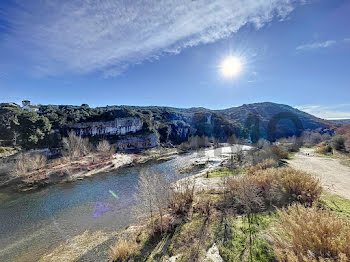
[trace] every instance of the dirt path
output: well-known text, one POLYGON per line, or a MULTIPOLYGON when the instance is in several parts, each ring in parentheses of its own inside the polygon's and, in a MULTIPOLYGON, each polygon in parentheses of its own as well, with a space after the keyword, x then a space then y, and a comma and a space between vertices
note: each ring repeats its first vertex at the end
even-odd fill
POLYGON ((313 149, 301 149, 301 151, 296 154, 294 159, 288 161, 290 167, 307 172, 314 175, 318 176, 321 180, 322 184, 327 191, 337 194, 346 198, 350 200, 350 167, 341 164, 339 159, 336 159, 316 156, 313 149))

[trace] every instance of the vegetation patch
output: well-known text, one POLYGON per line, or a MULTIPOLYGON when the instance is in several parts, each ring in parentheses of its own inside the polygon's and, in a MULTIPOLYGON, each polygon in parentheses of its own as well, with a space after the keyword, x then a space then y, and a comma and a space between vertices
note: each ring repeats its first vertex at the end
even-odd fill
POLYGON ((294 205, 280 212, 279 211, 280 221, 276 226, 276 232, 271 234, 273 241, 273 246, 275 254, 278 260, 287 262, 298 261, 304 262, 315 261, 337 261, 346 262, 350 257, 350 248, 349 244, 350 240, 350 225, 348 221, 344 220, 334 213, 329 210, 319 209, 318 207, 306 208, 301 205, 294 205))
POLYGON ((247 218, 243 217, 237 218, 231 217, 225 219, 223 223, 218 223, 215 229, 215 240, 219 245, 220 254, 225 261, 267 261, 276 261, 274 254, 269 244, 265 239, 265 230, 269 228, 275 218, 275 215, 262 214, 254 216, 250 224, 247 218), (254 240, 250 242, 250 235, 254 234, 254 240))
POLYGON ((344 198, 338 195, 332 194, 327 193, 322 196, 322 205, 328 208, 333 211, 334 211, 348 219, 350 219, 350 200, 344 198))
POLYGON ((235 169, 221 168, 212 172, 208 172, 204 174, 203 175, 204 178, 208 178, 221 177, 231 176, 240 175, 245 173, 245 170, 243 169, 235 169))

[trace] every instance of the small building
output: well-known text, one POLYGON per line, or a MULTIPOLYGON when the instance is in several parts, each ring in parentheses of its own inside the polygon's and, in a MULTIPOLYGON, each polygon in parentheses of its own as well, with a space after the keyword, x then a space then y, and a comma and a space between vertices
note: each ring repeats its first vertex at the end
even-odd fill
POLYGON ((22 109, 25 110, 32 112, 39 112, 39 109, 40 107, 36 105, 31 105, 31 102, 28 100, 23 100, 22 103, 22 109))

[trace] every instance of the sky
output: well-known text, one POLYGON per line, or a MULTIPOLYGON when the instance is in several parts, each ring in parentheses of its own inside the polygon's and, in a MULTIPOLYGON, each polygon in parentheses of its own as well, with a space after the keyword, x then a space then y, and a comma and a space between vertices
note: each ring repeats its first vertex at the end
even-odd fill
POLYGON ((34 104, 70 104, 79 105, 85 102, 91 106, 120 105, 153 105, 183 107, 201 107, 220 109, 251 103, 268 101, 290 105, 320 117, 330 119, 350 118, 350 0, 132 0, 27 0, 0 0, 0 102, 20 102, 26 98, 34 104), (229 57, 238 58, 240 65, 239 73, 229 77, 222 74, 222 64, 229 57))

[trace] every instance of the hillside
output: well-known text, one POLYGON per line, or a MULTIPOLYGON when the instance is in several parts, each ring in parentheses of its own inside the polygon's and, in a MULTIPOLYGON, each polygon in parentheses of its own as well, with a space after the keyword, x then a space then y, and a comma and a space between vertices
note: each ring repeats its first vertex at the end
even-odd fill
POLYGON ((336 120, 329 120, 330 122, 341 125, 350 125, 350 119, 340 119, 336 120))
POLYGON ((68 130, 73 130, 85 136, 103 137, 115 142, 122 139, 126 144, 137 136, 138 143, 141 147, 146 142, 152 147, 156 146, 160 143, 177 144, 187 140, 189 136, 203 136, 214 137, 222 141, 226 141, 233 134, 241 138, 251 138, 254 142, 261 137, 273 140, 277 138, 298 135, 303 130, 313 130, 321 133, 330 132, 336 127, 334 123, 318 118, 287 105, 266 102, 262 103, 249 104, 222 110, 212 110, 204 108, 187 108, 189 109, 154 106, 141 107, 137 106, 111 106, 91 108, 85 104, 80 106, 62 105, 40 105, 33 108, 39 108, 37 112, 25 110, 17 105, 9 103, 0 105, 0 116, 2 120, 0 124, 0 145, 19 144, 27 148, 44 147, 56 147, 60 145, 61 137, 67 135, 68 130), (118 132, 114 126, 118 120, 118 132), (124 136, 130 133, 134 138, 124 136), (276 123, 276 129, 270 123, 276 123), (137 123, 137 126, 133 126, 129 123, 137 123), (141 138, 148 136, 148 141, 141 138), (158 137, 159 143, 155 138, 152 134, 158 137), (297 129, 292 121, 298 125, 297 129), (279 119, 278 116, 284 118, 288 119, 279 119))
POLYGON ((260 132, 259 136, 268 137, 267 132, 268 125, 271 120, 276 116, 284 112, 284 116, 288 118, 286 119, 281 119, 278 123, 276 134, 276 138, 295 135, 296 132, 295 127, 291 120, 287 120, 289 118, 294 118, 301 121, 303 131, 304 130, 316 130, 322 132, 327 132, 335 127, 335 124, 325 120, 316 117, 312 115, 287 105, 268 102, 262 103, 245 104, 238 107, 234 107, 218 111, 227 117, 226 118, 233 120, 245 125, 250 115, 257 116, 259 120, 260 132))

